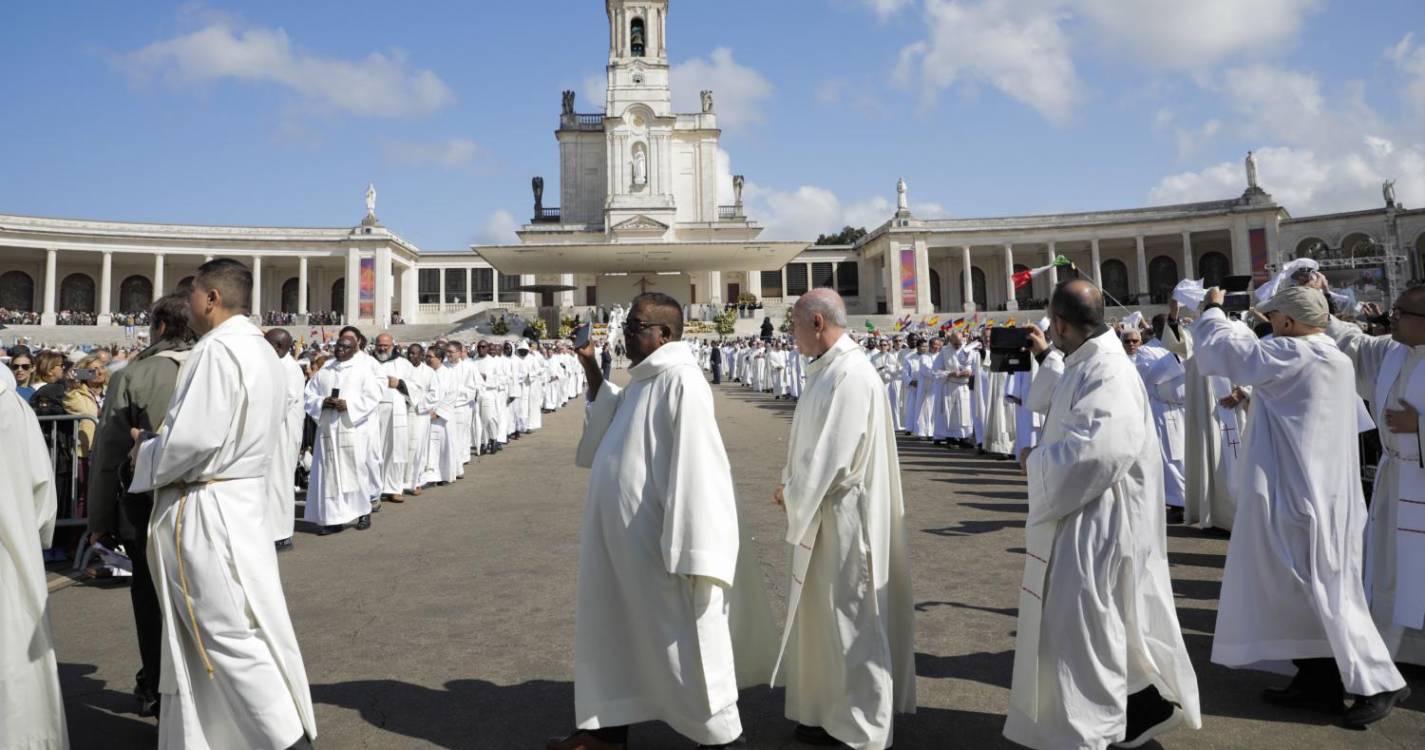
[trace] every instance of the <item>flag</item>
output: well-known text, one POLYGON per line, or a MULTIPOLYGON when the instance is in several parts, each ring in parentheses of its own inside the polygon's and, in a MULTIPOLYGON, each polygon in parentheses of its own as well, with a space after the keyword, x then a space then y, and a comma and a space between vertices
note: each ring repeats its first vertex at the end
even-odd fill
POLYGON ((1012 317, 1005 320, 1004 326, 1007 327, 1012 328, 1016 326, 1016 319, 1012 317))
POLYGON ((957 330, 964 329, 967 325, 967 319, 962 317, 954 322, 952 329, 957 330))
POLYGON ((926 323, 927 326, 932 328, 937 326, 939 322, 939 318, 937 314, 936 316, 929 317, 929 319, 926 323))
POLYGON ((864 322, 866 329, 869 333, 875 333, 876 329, 875 327, 869 319, 866 319, 864 322))

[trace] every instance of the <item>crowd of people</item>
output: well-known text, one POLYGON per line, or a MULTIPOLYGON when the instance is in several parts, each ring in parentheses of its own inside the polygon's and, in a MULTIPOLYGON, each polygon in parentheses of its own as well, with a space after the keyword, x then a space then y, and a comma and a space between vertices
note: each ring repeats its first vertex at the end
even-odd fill
MULTIPOLYGON (((581 536, 574 650, 574 732, 546 743, 547 750, 624 749, 631 724, 661 720, 700 747, 744 747, 737 689, 757 684, 785 685, 785 712, 800 742, 878 750, 892 746, 895 716, 916 710, 913 599, 897 437, 1016 460, 1028 479, 1024 564, 1004 735, 1028 747, 1138 747, 1179 726, 1202 727, 1196 675, 1182 636, 1168 569, 1166 526, 1176 521, 1231 531, 1211 658, 1220 666, 1291 673, 1289 684, 1262 692, 1266 703, 1320 711, 1358 730, 1383 719, 1410 691, 1394 662, 1425 664, 1425 587, 1414 574, 1425 559, 1425 474, 1417 403, 1425 405, 1425 287, 1403 293, 1388 316, 1371 305, 1343 308, 1316 269, 1289 268, 1260 290, 1249 314, 1219 290, 1181 285, 1169 312, 1145 326, 1137 315, 1110 326, 1101 290, 1082 278, 1056 286, 1045 318, 1010 340, 966 325, 887 336, 850 332, 842 299, 828 288, 804 294, 792 309, 788 333, 727 341, 684 340, 685 307, 667 295, 646 292, 617 314, 609 335, 630 360, 626 386, 610 380, 614 344, 512 341, 406 343, 344 327, 333 342, 297 353, 282 328, 263 332, 245 315, 252 276, 239 262, 219 258, 200 267, 191 288, 155 302, 151 344, 109 378, 100 357, 76 363, 74 411, 99 415, 86 443, 90 526, 96 544, 125 546, 132 555, 142 711, 159 714, 161 747, 308 747, 317 735, 307 678, 278 577, 277 551, 291 544, 301 467, 309 471, 303 517, 321 534, 368 526, 383 502, 408 502, 430 485, 458 482, 468 464, 541 427, 543 415, 578 398, 585 412, 575 463, 591 470, 581 536), (784 513, 790 558, 785 622, 778 634, 715 417, 713 387, 734 385, 796 402, 781 480, 767 494, 784 513), (1367 505, 1355 435, 1379 424, 1382 454, 1367 505)), ((64 721, 47 623, 40 549, 54 529, 56 481, 33 413, 19 394, 47 366, 30 404, 64 378, 63 358, 10 353, 14 383, 0 376, 0 430, 19 437, 19 450, 0 457, 0 479, 20 502, 0 513, 0 537, 19 552, 15 583, 0 580, 9 619, 0 646, 19 689, 5 691, 0 739, 63 743, 64 721)))

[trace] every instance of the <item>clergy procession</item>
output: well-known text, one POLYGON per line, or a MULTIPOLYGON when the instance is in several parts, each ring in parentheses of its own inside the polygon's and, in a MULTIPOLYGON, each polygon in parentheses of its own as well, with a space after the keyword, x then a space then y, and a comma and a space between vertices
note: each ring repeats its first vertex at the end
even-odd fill
MULTIPOLYGON (((572 676, 572 696, 545 750, 610 750, 646 746, 636 725, 661 723, 686 747, 956 747, 954 723, 904 737, 926 713, 917 620, 934 602, 917 602, 913 567, 943 549, 913 551, 911 514, 941 498, 907 496, 903 465, 976 461, 1001 467, 1027 495, 1014 574, 1003 578, 1014 647, 992 676, 1009 694, 991 713, 1004 740, 1031 748, 1134 748, 1212 734, 1215 720, 1198 676, 1208 669, 1236 669, 1261 692, 1257 714, 1270 721, 1311 721, 1365 731, 1411 696, 1405 673, 1425 664, 1425 466, 1418 406, 1425 403, 1425 286, 1406 290, 1389 310, 1343 302, 1315 267, 1289 267, 1246 300, 1188 281, 1163 316, 1108 319, 1104 292, 1085 278, 1055 285, 1046 317, 1026 327, 969 321, 853 332, 838 293, 818 288, 797 299, 780 334, 709 341, 685 336, 681 301, 656 291, 638 295, 601 339, 400 342, 347 325, 328 344, 309 347, 248 318, 253 276, 241 263, 219 257, 151 309, 153 345, 119 373, 105 395, 90 463, 91 541, 124 548, 131 558, 137 714, 156 717, 159 748, 311 748, 325 679, 310 669, 298 637, 336 625, 296 619, 281 575, 299 525, 313 538, 369 528, 383 508, 480 499, 491 509, 515 498, 480 496, 480 481, 501 473, 499 453, 580 405, 574 454, 543 456, 554 471, 587 470, 577 543, 567 539, 572 644, 554 644, 572 676), (1229 539, 1208 660, 1190 654, 1168 546, 1185 537, 1229 539), (775 458, 781 472, 758 494, 742 493, 719 418, 731 398, 768 405, 791 419, 775 458), (768 711, 786 718, 780 735, 751 731, 768 711), (773 513, 776 538, 758 539, 753 522, 773 513), (613 346, 628 355, 627 371, 612 370, 613 346), (1379 428, 1378 456, 1357 436, 1379 428)), ((40 424, 8 374, 0 379, 0 428, 8 437, 0 536, 5 545, 0 748, 65 748, 78 720, 66 710, 41 550, 55 533, 56 479, 40 424)), ((983 571, 967 569, 948 588, 971 587, 983 571)), ((470 735, 443 746, 500 746, 470 735)), ((465 615, 477 630, 484 608, 465 615)))

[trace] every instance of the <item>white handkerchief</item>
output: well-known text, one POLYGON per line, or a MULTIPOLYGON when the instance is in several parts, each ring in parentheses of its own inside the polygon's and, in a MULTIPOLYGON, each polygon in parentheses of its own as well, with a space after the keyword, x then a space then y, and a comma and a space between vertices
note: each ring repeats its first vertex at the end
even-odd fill
POLYGON ((1185 308, 1192 310, 1200 309, 1206 293, 1202 280, 1184 279, 1177 284, 1172 293, 1172 297, 1176 300, 1185 308))

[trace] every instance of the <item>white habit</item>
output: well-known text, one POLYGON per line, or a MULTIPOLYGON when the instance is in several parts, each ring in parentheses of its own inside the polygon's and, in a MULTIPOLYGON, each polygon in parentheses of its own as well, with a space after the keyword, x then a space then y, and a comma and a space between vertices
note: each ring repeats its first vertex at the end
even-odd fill
POLYGON ((149 529, 149 559, 163 619, 159 747, 189 750, 240 748, 280 749, 317 734, 306 673, 286 604, 267 515, 271 502, 266 493, 266 478, 277 442, 272 437, 283 429, 284 375, 261 331, 244 316, 234 316, 202 336, 179 371, 171 405, 158 436, 140 445, 130 493, 157 491, 149 529))
POLYGON ((591 469, 582 528, 575 648, 575 705, 578 727, 588 729, 660 720, 699 744, 723 744, 741 735, 737 687, 763 680, 770 669, 772 627, 758 567, 750 552, 739 566, 740 535, 730 467, 715 419, 711 390, 687 344, 672 341, 629 370, 631 381, 625 390, 606 381, 588 408, 576 462, 591 469), (729 621, 749 620, 737 612, 746 602, 747 612, 763 611, 746 639, 735 638, 729 621), (743 644, 762 651, 741 651, 743 644))
POLYGON ((282 381, 283 404, 281 414, 281 425, 274 437, 273 458, 267 480, 267 491, 272 502, 269 512, 269 527, 274 542, 292 538, 295 530, 295 471, 301 452, 305 412, 303 406, 304 390, 306 382, 300 366, 288 355, 279 359, 282 381))
POLYGON ((385 383, 379 381, 380 371, 358 353, 345 362, 333 358, 308 381, 304 394, 305 412, 317 422, 313 461, 303 519, 320 526, 343 525, 371 512, 372 500, 380 488, 370 486, 371 450, 370 442, 375 432, 367 425, 377 418, 377 408, 384 397, 385 383), (333 388, 339 389, 339 398, 346 402, 347 410, 343 412, 321 406, 323 400, 331 395, 333 388))
MULTIPOLYGON (((1233 484, 1237 463, 1247 454, 1243 442, 1249 407, 1246 401, 1231 409, 1219 403, 1233 392, 1233 384, 1225 377, 1203 375, 1193 354, 1191 331, 1185 327, 1176 332, 1173 326, 1166 326, 1162 343, 1170 351, 1181 356, 1184 369, 1184 522, 1195 527, 1231 530, 1237 509, 1236 489, 1233 484)), ((1245 324, 1233 322, 1247 331, 1245 324)))
POLYGON ((788 613, 782 641, 787 717, 802 724, 819 727, 856 750, 882 750, 893 743, 893 714, 915 712, 914 614, 902 492, 894 427, 881 378, 851 338, 845 335, 809 366, 807 387, 795 410, 782 484, 788 521, 787 542, 793 546, 788 613))
POLYGON ((16 383, 7 369, 0 376, 0 429, 5 436, 5 450, 0 451, 0 562, 0 656, 0 747, 42 750, 61 750, 69 745, 47 607, 48 591, 41 548, 50 546, 58 507, 52 467, 34 410, 15 393, 16 383))
POLYGON ((1355 441, 1357 422, 1356 374, 1350 360, 1326 334, 1259 340, 1249 331, 1230 325, 1221 309, 1208 309, 1193 327, 1194 353, 1204 374, 1225 376, 1235 384, 1253 387, 1252 413, 1246 439, 1247 454, 1236 475, 1239 503, 1225 566, 1211 661, 1231 667, 1265 666, 1296 659, 1335 658, 1346 692, 1366 696, 1399 689, 1405 684, 1371 618, 1361 579, 1366 513, 1355 441))
POLYGON ((383 394, 378 410, 380 445, 380 495, 403 495, 408 468, 406 463, 410 440, 409 395, 401 391, 399 387, 390 387, 388 378, 396 378, 402 386, 410 379, 414 368, 406 358, 394 354, 390 360, 383 362, 373 359, 377 366, 380 378, 378 382, 383 394))
POLYGON ((1102 748, 1125 738, 1128 696, 1154 685, 1165 699, 1180 705, 1189 727, 1201 727, 1196 679, 1178 624, 1168 567, 1161 456, 1146 392, 1116 334, 1107 328, 1064 359, 1054 352, 1039 368, 1026 407, 1046 414, 1042 435, 1028 462, 1029 494, 1024 578, 1021 586, 1011 696, 1004 733, 1010 740, 1035 748, 1102 748))

